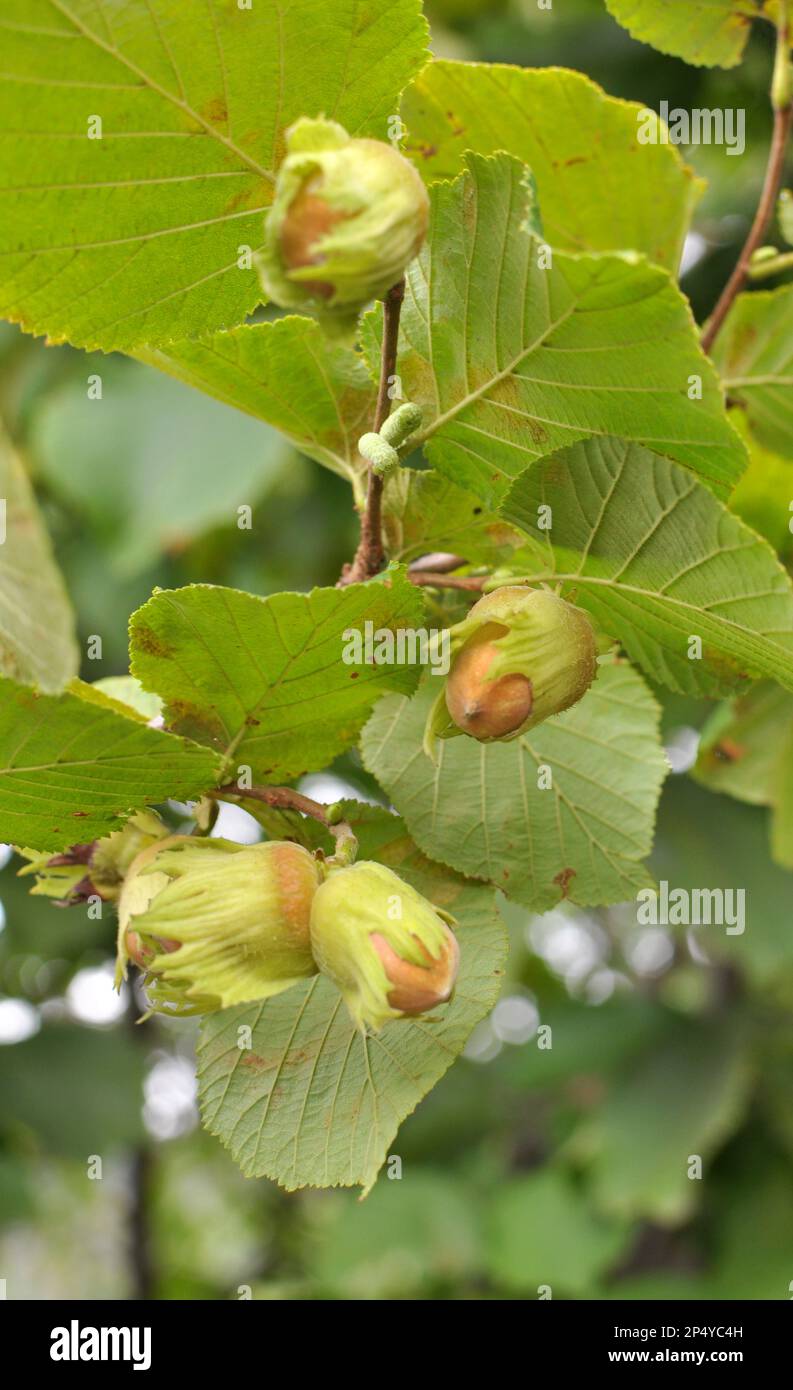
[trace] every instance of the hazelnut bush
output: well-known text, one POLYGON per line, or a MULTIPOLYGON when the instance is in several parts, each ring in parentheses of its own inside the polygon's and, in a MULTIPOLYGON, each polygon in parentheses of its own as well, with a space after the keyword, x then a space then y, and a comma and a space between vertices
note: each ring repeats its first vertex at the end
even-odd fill
MULTIPOLYGON (((54 635, 44 653, 13 631, 0 647, 0 838, 17 846, 34 893, 118 920, 118 982, 135 980, 144 1014, 199 1017, 198 1069, 203 1120, 247 1173, 298 1186, 373 1186, 400 1124, 448 1069, 497 1002, 508 959, 500 903, 533 911, 633 903, 654 884, 647 863, 667 761, 660 736, 658 692, 719 702, 705 749, 728 736, 736 701, 793 691, 793 590, 786 566, 788 499, 773 496, 757 461, 763 450, 791 458, 793 425, 787 396, 771 411, 759 342, 790 343, 793 289, 751 292, 752 277, 785 271, 784 224, 774 223, 791 112, 783 20, 772 92, 775 143, 754 228, 714 314, 700 331, 677 277, 695 199, 690 168, 641 106, 613 99, 577 73, 431 59, 419 0, 395 0, 359 25, 354 1, 294 0, 284 15, 272 0, 246 8, 189 0, 169 12, 169 61, 196 74, 182 97, 167 74, 152 12, 136 6, 112 50, 91 16, 39 56, 33 30, 9 30, 10 63, 28 74, 56 61, 64 83, 40 96, 42 180, 29 187, 24 139, 5 180, 17 190, 2 249, 5 314, 28 332, 90 352, 126 354, 272 426, 309 458, 346 479, 361 538, 335 586, 265 595, 203 583, 156 592, 131 616, 126 680, 82 680, 70 609, 42 527, 35 534, 38 589, 20 599, 54 635), (378 800, 312 801, 300 782, 354 748, 378 800), (770 508, 784 513, 781 547, 748 524, 733 492, 747 470, 770 508), (242 805, 260 824, 261 841, 243 846, 212 833, 222 804, 242 805), (135 71, 141 111, 124 91, 135 71)), ((738 61, 713 14, 696 62, 738 61)), ((775 858, 793 867, 792 820, 780 812, 772 832, 775 858)), ((647 38, 689 56, 685 39, 659 18, 647 38)), ((8 510, 10 545, 24 546, 15 510, 8 510)), ((778 810, 781 795, 769 786, 759 797, 778 810)))

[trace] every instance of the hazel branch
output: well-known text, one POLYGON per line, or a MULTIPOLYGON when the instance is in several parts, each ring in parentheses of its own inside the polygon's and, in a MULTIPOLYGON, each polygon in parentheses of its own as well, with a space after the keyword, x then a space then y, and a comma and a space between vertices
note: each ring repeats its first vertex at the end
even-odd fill
MULTIPOLYGON (((345 570, 339 582, 340 587, 367 580, 380 572, 386 562, 382 536, 382 501, 384 478, 377 473, 370 462, 368 466, 367 492, 361 519, 360 541, 353 561, 345 570)), ((377 435, 388 416, 390 409, 389 385, 396 368, 400 316, 405 290, 405 281, 403 277, 385 296, 379 386, 372 432, 377 435)))
POLYGON ((458 576, 442 572, 432 572, 410 569, 409 574, 410 581, 419 586, 475 591, 481 591, 486 583, 490 580, 491 575, 469 576, 458 576))
POLYGON ((327 828, 336 843, 337 856, 349 863, 354 858, 357 841, 349 824, 342 819, 336 804, 326 806, 291 788, 285 787, 259 787, 241 788, 235 783, 230 783, 215 789, 210 794, 213 798, 222 799, 230 797, 260 801, 276 809, 297 811, 317 821, 327 828))
POLYGON ((710 350, 736 297, 745 285, 750 274, 750 265, 753 254, 762 243, 773 214, 783 178, 787 143, 793 118, 793 92, 791 85, 790 52, 790 18, 788 0, 781 0, 779 19, 777 29, 777 45, 771 99, 774 112, 774 127, 763 187, 753 223, 734 269, 701 335, 701 345, 706 354, 710 350))

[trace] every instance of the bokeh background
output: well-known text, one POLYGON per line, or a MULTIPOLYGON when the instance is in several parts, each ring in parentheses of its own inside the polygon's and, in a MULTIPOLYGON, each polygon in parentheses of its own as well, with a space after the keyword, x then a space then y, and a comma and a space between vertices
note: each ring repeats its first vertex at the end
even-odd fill
MULTIPOLYGON (((402 1164, 401 1181, 384 1175, 365 1204, 343 1191, 284 1194, 266 1180, 247 1181, 197 1121, 190 1023, 155 1021, 135 1027, 136 1001, 111 992, 114 925, 28 895, 9 850, 0 877, 0 1272, 8 1298, 238 1298, 243 1286, 259 1299, 522 1299, 550 1284, 555 1298, 789 1298, 793 1284, 793 879, 769 860, 766 812, 713 796, 686 776, 708 705, 662 697, 672 772, 662 798, 654 868, 676 886, 745 888, 748 932, 636 926, 635 910, 555 911, 539 919, 505 903, 513 950, 502 998, 459 1062, 403 1127, 393 1147, 402 1164), (537 1049, 539 1022, 553 1028, 553 1050, 537 1049), (687 1155, 701 1155, 704 1175, 689 1178, 687 1155)), ((86 680, 125 672, 127 616, 158 586, 210 581, 261 593, 334 582, 356 539, 347 485, 293 451, 265 427, 133 362, 43 345, 4 325, 0 342, 0 414, 29 467, 78 615, 81 645, 100 635, 103 659, 85 661, 86 680), (102 405, 85 399, 91 370, 104 377, 102 405), (236 528, 238 504, 254 506, 253 530, 236 528)), ((686 248, 684 286, 699 317, 710 309, 748 228, 762 177, 770 123, 766 94, 771 57, 767 34, 753 36, 744 65, 732 72, 696 70, 632 41, 596 0, 556 0, 550 15, 530 0, 437 0, 428 6, 439 56, 578 68, 616 95, 656 105, 745 108, 748 151, 738 160, 716 146, 690 150, 689 160, 710 182, 686 248)), ((352 754, 306 786, 319 799, 376 793, 352 754)), ((243 812, 227 808, 220 831, 238 839, 258 833, 243 812)))

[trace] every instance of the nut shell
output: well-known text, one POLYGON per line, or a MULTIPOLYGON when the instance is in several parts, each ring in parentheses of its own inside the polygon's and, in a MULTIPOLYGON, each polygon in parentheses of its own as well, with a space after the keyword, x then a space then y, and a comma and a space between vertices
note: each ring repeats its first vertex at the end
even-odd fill
POLYGON ((468 641, 461 651, 447 682, 445 691, 446 705, 452 720, 464 732, 479 739, 499 739, 519 729, 531 715, 533 697, 531 680, 521 673, 507 674, 496 679, 488 678, 488 673, 498 655, 495 639, 506 634, 507 629, 497 624, 486 624, 478 635, 468 641))

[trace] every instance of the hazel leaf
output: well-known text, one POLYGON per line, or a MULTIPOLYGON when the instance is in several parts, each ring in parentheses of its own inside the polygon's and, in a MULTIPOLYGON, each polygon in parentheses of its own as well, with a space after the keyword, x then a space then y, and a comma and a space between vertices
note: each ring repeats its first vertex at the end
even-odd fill
POLYGON ((651 45, 662 52, 679 57, 692 65, 731 68, 740 62, 751 29, 752 13, 759 16, 761 12, 754 0, 606 0, 606 7, 618 22, 626 28, 633 38, 651 45))
POLYGON ((714 346, 713 357, 730 399, 744 406, 750 431, 763 446, 787 458, 793 457, 793 286, 785 285, 775 290, 739 295, 732 306, 714 346))
POLYGON ((94 687, 77 682, 60 695, 45 695, 0 677, 0 840, 54 853, 76 843, 86 843, 121 828, 133 811, 173 798, 184 800, 196 798, 216 784, 221 762, 215 753, 195 743, 148 726, 135 711, 94 687))
POLYGON ((135 353, 142 360, 225 403, 274 426, 303 453, 354 483, 366 471, 356 443, 374 416, 376 390, 364 360, 352 349, 326 340, 317 321, 292 314, 276 321, 243 326, 192 340, 179 341, 156 349, 144 348, 135 353))
POLYGON ((82 347, 108 350, 173 340, 241 323, 263 297, 251 256, 263 245, 263 218, 273 198, 276 171, 284 155, 284 130, 305 114, 329 112, 353 134, 386 138, 399 93, 425 59, 427 31, 418 0, 393 0, 375 7, 367 0, 302 0, 258 0, 244 8, 229 0, 168 0, 120 6, 86 0, 16 0, 12 18, 3 23, 4 80, 0 86, 0 128, 4 136, 0 184, 12 198, 0 243, 4 313, 28 330, 82 347))
POLYGON ((60 690, 77 674, 79 658, 72 607, 53 554, 51 542, 39 513, 34 493, 22 463, 4 433, 0 428, 0 541, 0 672, 17 680, 37 684, 45 693, 60 690))
POLYGON ((379 779, 421 850, 469 877, 493 882, 509 896, 540 913, 567 899, 583 906, 624 901, 652 881, 641 862, 651 851, 655 811, 667 767, 660 741, 658 708, 640 676, 627 663, 605 663, 587 694, 575 706, 509 742, 479 743, 466 735, 439 742, 435 764, 420 749, 424 726, 438 684, 430 675, 412 700, 391 696, 379 702, 361 737, 363 763, 379 779))
POLYGON ((572 252, 632 249, 676 273, 692 214, 704 186, 670 143, 642 143, 639 137, 643 106, 609 96, 584 74, 558 67, 546 69, 440 60, 431 62, 416 76, 402 97, 402 115, 408 129, 405 148, 428 181, 456 176, 464 167, 465 152, 472 149, 484 155, 506 150, 531 168, 537 184, 544 233, 554 247, 572 252))
MULTIPOLYGON (((642 443, 684 465, 719 496, 726 496, 747 464, 745 447, 726 417, 717 375, 701 350, 688 304, 666 271, 633 254, 572 255, 551 249, 532 233, 534 197, 528 169, 510 155, 466 155, 466 171, 453 182, 433 184, 429 242, 408 269, 397 367, 404 393, 423 408, 425 425, 414 438, 435 469, 491 506, 503 498, 512 480, 535 460, 581 438, 610 433, 642 443)), ((375 362, 382 330, 382 313, 376 309, 363 320, 367 357, 375 362)))
POLYGON ((496 1002, 507 948, 492 889, 466 883, 462 878, 425 859, 413 846, 398 819, 383 811, 378 814, 391 835, 375 856, 457 920, 461 959, 454 1000, 422 1018, 394 1020, 376 1034, 364 1034, 352 1023, 337 988, 322 975, 260 1005, 227 1010, 203 1020, 198 1053, 199 1096, 204 1125, 224 1143, 247 1176, 268 1176, 290 1191, 300 1187, 361 1186, 364 1195, 372 1188, 400 1124, 456 1060, 472 1030, 496 1002), (251 1028, 250 1047, 240 1047, 241 1027, 251 1028))
POLYGON ((638 446, 618 440, 600 439, 580 443, 539 463, 516 482, 503 507, 504 516, 545 547, 548 565, 537 577, 560 583, 566 596, 574 597, 653 679, 679 692, 711 697, 742 688, 751 678, 772 677, 793 690, 793 586, 771 548, 680 466, 638 446), (550 529, 542 529, 541 517, 552 516, 550 529))
POLYGON ((355 740, 376 699, 387 690, 413 691, 419 676, 417 665, 375 661, 374 635, 421 628, 424 597, 398 568, 369 583, 312 590, 309 594, 281 593, 265 598, 213 585, 193 585, 179 590, 159 591, 131 617, 131 670, 145 688, 163 698, 166 726, 216 749, 224 757, 230 780, 239 766, 251 767, 255 780, 274 782, 325 766, 355 740), (367 660, 365 623, 372 623, 372 660, 367 660), (361 633, 360 652, 344 633, 361 633))

